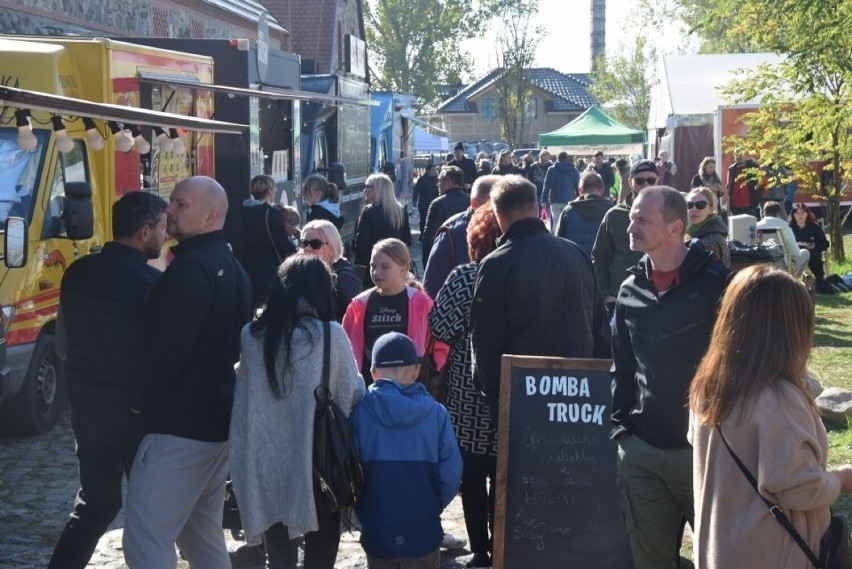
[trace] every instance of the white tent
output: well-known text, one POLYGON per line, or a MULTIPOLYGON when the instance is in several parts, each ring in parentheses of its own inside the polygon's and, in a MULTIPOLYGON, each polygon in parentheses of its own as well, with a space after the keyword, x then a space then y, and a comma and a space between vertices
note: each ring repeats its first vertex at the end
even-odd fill
POLYGON ((412 152, 415 154, 421 153, 444 152, 449 152, 449 142, 447 137, 435 135, 428 132, 419 126, 415 126, 413 130, 412 152))
POLYGON ((743 69, 752 69, 765 64, 773 65, 782 61, 783 57, 772 53, 745 53, 741 54, 715 54, 674 56, 664 56, 661 61, 658 86, 652 91, 651 109, 648 127, 649 152, 651 156, 658 155, 663 150, 667 151, 678 167, 671 183, 678 189, 688 189, 701 160, 706 156, 714 155, 714 114, 720 106, 727 103, 720 91, 738 76, 737 71, 743 69))

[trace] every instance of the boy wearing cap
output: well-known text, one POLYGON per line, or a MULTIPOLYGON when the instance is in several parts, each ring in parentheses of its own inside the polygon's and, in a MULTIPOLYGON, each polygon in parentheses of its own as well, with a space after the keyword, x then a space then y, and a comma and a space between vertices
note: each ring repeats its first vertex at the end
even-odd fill
POLYGON ((357 512, 362 524, 361 543, 366 553, 369 569, 437 569, 440 564, 440 547, 443 536, 440 514, 457 493, 462 471, 461 457, 447 411, 430 396, 423 385, 415 382, 419 371, 419 360, 413 342, 403 334, 393 332, 381 336, 373 346, 371 371, 374 381, 365 397, 352 413, 350 418, 365 471, 366 487, 357 505, 357 512))

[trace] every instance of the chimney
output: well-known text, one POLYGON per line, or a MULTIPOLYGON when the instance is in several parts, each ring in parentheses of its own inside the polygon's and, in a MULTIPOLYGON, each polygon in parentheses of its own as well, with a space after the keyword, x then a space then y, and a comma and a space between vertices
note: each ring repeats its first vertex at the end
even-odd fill
POLYGON ((600 57, 605 57, 606 15, 606 0, 591 0, 591 27, 590 42, 591 64, 590 69, 594 72, 596 65, 596 60, 600 57))

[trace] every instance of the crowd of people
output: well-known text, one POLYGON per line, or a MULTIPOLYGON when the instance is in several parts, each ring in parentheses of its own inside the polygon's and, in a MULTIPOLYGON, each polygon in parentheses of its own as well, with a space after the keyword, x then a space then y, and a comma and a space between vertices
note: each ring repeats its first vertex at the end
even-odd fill
POLYGON ((437 568, 449 537, 442 529, 439 515, 460 490, 473 568, 493 565, 494 502, 502 354, 612 359, 612 423, 624 522, 636 568, 675 566, 683 523, 693 527, 697 567, 802 567, 805 554, 771 517, 732 460, 734 450, 755 476, 759 494, 784 509, 809 546, 816 549, 828 523, 828 507, 841 492, 852 493, 852 465, 826 472, 827 437, 803 378, 814 331, 813 305, 795 275, 806 263, 817 276, 819 255, 829 243, 802 203, 781 223, 783 205, 764 200, 761 211, 805 250, 784 270, 752 266, 731 277, 724 204, 753 211, 750 180, 723 187, 711 158, 703 160, 688 193, 665 185, 677 167, 663 152, 658 160, 609 161, 598 151, 587 168, 565 152, 516 165, 510 152, 501 153, 491 171, 457 147, 450 164, 427 168, 412 189, 421 216, 422 282, 413 273, 409 216, 386 173, 370 174, 352 248, 355 263, 344 257, 338 189, 321 176, 309 176, 302 187, 307 223, 272 204, 275 188, 272 178, 257 176, 239 213, 243 221, 241 246, 232 250, 222 231, 229 204, 224 190, 212 178, 192 177, 177 183, 168 205, 154 195, 133 191, 113 206, 114 240, 99 253, 71 264, 62 282, 57 340, 67 368, 81 483, 73 512, 59 540, 50 567, 85 567, 98 541, 121 507, 121 477, 128 476, 124 552, 130 569, 176 566, 176 545, 193 568, 231 567, 221 526, 226 477, 232 481, 247 542, 262 544, 269 568, 296 568, 300 543, 304 543, 304 568, 334 568, 344 512, 320 510, 315 506, 312 468, 314 393, 327 372, 330 394, 351 421, 367 481, 356 509, 369 568, 437 568), (446 407, 437 403, 418 379, 422 358, 431 358, 447 377, 446 407), (174 259, 162 274, 145 263, 159 254, 167 234, 175 238, 174 259))

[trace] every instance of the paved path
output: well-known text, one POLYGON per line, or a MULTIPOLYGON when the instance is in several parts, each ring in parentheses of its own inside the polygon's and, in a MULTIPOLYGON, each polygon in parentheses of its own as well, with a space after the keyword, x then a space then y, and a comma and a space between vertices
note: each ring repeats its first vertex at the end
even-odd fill
MULTIPOLYGON (((43 435, 24 438, 0 438, 0 568, 39 569, 46 567, 56 541, 73 506, 73 499, 78 488, 77 465, 74 453, 74 441, 69 418, 67 413, 54 430, 43 435)), ((88 567, 117 569, 122 566, 121 531, 124 517, 120 514, 111 527, 111 531, 102 538, 88 567)), ((356 534, 343 534, 339 551, 337 567, 347 569, 366 568, 366 562, 356 534)), ((466 536, 459 498, 445 511, 445 529, 459 535, 466 536)), ((456 556, 445 554, 441 567, 457 569, 470 559, 470 551, 460 550, 456 556)), ((234 569, 263 568, 263 563, 235 558, 234 569)), ((233 551, 245 544, 232 540, 229 532, 225 532, 229 550, 233 551)), ((179 567, 188 569, 188 564, 182 562, 179 567)))

